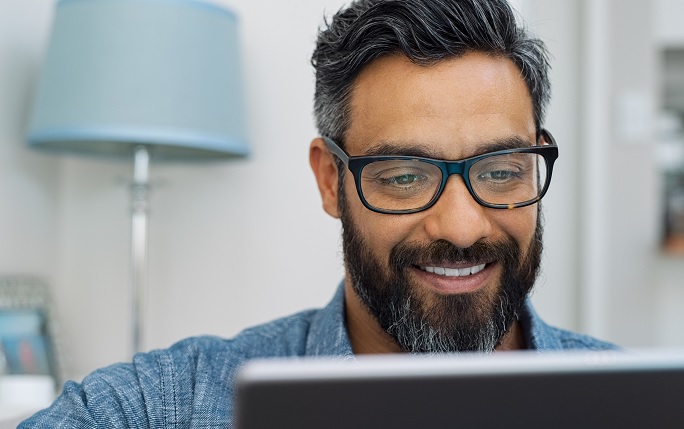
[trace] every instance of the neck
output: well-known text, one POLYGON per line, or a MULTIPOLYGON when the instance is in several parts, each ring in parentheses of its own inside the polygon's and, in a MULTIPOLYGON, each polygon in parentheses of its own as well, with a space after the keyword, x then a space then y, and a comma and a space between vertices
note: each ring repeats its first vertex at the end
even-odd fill
POLYGON ((501 341, 499 345, 495 347, 495 351, 506 351, 527 349, 526 344, 520 322, 515 320, 504 336, 501 341))
POLYGON ((400 348, 389 334, 382 329, 376 319, 362 302, 352 287, 349 278, 345 282, 345 311, 347 328, 353 352, 356 354, 370 354, 397 353, 402 352, 400 348))

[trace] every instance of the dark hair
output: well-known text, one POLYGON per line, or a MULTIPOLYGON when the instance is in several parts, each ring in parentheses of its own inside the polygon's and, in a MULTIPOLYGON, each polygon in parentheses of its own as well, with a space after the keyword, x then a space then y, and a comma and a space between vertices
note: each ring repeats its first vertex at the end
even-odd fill
POLYGON ((517 65, 531 95, 535 124, 539 132, 550 96, 550 84, 548 78, 548 56, 543 42, 533 37, 516 22, 515 14, 505 0, 356 0, 345 9, 339 10, 319 33, 312 59, 316 74, 316 84, 314 100, 316 123, 320 134, 336 139, 342 144, 349 124, 349 98, 355 78, 364 67, 377 58, 397 53, 403 54, 416 64, 429 65, 447 58, 459 56, 471 51, 480 51, 509 58, 517 65))

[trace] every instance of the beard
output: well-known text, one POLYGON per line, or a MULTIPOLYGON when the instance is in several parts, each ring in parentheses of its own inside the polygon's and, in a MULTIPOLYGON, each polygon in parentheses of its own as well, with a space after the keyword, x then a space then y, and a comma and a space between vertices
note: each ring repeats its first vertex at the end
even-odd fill
POLYGON ((467 248, 460 248, 445 240, 439 240, 425 244, 412 242, 400 243, 393 247, 385 264, 376 259, 354 223, 348 210, 344 190, 340 189, 339 209, 343 230, 343 249, 346 267, 351 279, 353 289, 370 313, 405 352, 418 353, 437 353, 471 351, 490 352, 499 344, 511 326, 517 319, 538 274, 542 250, 542 223, 540 210, 535 231, 524 257, 518 244, 511 238, 497 242, 480 241, 467 248), (442 295, 430 292, 411 281, 409 274, 411 270, 430 261, 436 266, 452 263, 464 263, 481 264, 484 260, 501 264, 501 277, 495 290, 484 288, 471 293, 442 295))

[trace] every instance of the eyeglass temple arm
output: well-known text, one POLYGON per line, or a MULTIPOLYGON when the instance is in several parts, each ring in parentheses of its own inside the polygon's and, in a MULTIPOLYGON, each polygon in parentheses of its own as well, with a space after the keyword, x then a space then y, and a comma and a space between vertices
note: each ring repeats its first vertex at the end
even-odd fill
POLYGON ((326 144, 327 148, 335 155, 341 159, 345 165, 348 165, 349 157, 334 141, 327 137, 323 136, 322 138, 326 144))
POLYGON ((540 133, 540 135, 548 145, 557 146, 556 143, 555 139, 547 129, 543 128, 541 128, 540 133))

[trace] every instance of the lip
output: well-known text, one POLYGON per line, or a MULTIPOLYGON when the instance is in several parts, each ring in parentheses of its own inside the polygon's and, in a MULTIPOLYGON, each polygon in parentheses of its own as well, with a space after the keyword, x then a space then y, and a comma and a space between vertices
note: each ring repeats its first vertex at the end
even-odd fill
MULTIPOLYGON (((412 266, 411 270, 418 280, 420 284, 441 294, 452 294, 473 293, 483 288, 498 265, 496 262, 490 262, 480 271, 474 274, 459 277, 442 275, 425 271, 418 266, 412 266)), ((474 264, 459 264, 450 268, 464 268, 474 264)))

